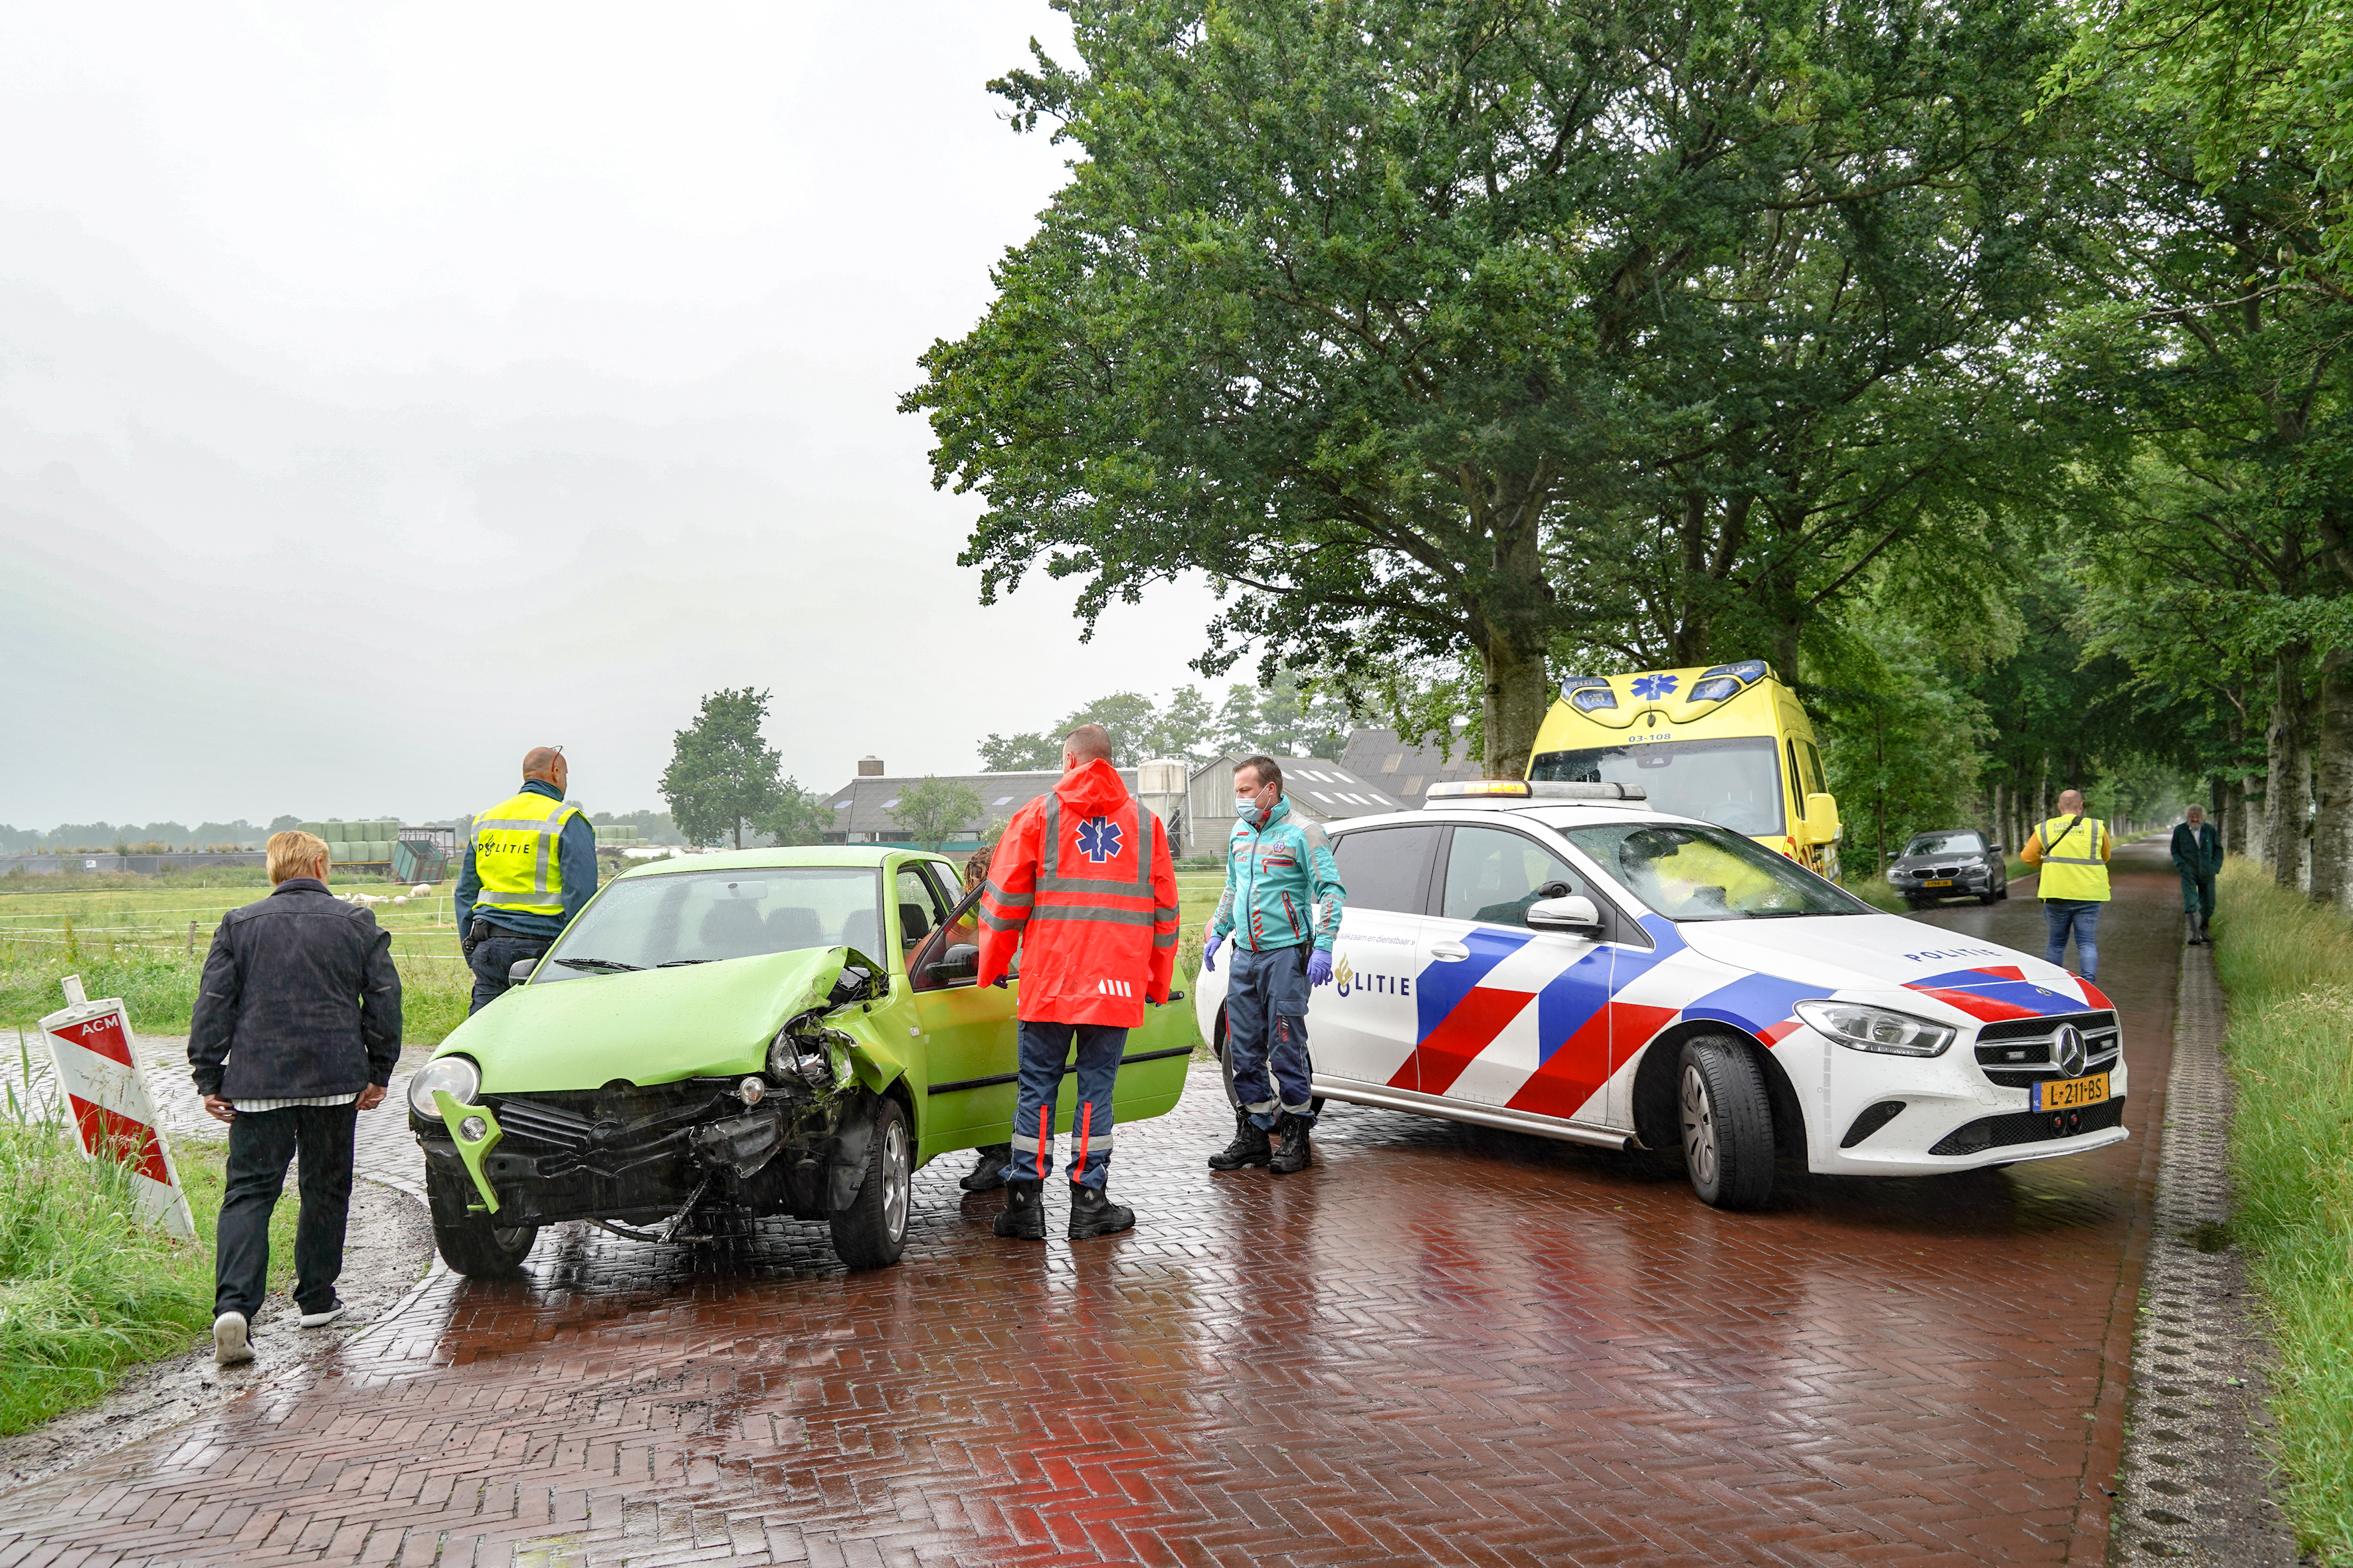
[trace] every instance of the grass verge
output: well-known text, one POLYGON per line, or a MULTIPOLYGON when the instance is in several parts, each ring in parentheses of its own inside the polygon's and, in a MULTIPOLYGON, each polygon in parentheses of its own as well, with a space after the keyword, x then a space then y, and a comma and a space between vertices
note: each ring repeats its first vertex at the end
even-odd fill
MULTIPOLYGON (((96 1402, 135 1363, 183 1352, 208 1328, 212 1317, 214 1228, 225 1184, 226 1143, 179 1140, 173 1150, 196 1222, 199 1240, 190 1247, 138 1222, 127 1178, 111 1163, 85 1160, 58 1124, 0 1121, 0 1436, 21 1432, 65 1411, 96 1402)), ((272 1215, 270 1286, 281 1289, 290 1277, 295 1203, 290 1191, 272 1215)))
POLYGON ((2232 1229, 2248 1256, 2251 1279, 2268 1310, 2280 1358, 2274 1405, 2289 1513, 2304 1550, 2331 1564, 2353 1564, 2353 921, 2274 884, 2262 868, 2233 857, 2219 879, 2215 929, 2218 972, 2230 997, 2227 1047, 2239 1093, 2231 1144, 2238 1205, 2232 1229))

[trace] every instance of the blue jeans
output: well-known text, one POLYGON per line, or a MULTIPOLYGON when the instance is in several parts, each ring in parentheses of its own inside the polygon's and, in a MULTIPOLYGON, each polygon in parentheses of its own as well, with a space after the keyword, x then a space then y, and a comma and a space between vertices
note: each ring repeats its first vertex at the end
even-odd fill
POLYGON ((1314 1123, 1306 1019, 1311 991, 1304 973, 1310 950, 1305 943, 1255 952, 1237 942, 1229 945, 1229 985, 1227 997, 1228 1059, 1236 1098, 1258 1128, 1272 1131, 1281 1112, 1314 1123))
POLYGON ((1113 1138, 1113 1090, 1128 1030, 1122 1026, 1024 1021, 1019 1022, 1018 1083, 1010 1159, 1003 1172, 1005 1181, 1043 1181, 1053 1168, 1054 1110, 1075 1035, 1079 1096, 1071 1132, 1071 1182, 1100 1190, 1105 1186, 1113 1138))
POLYGON ((2083 979, 2095 980, 2097 963, 2096 926, 2104 902, 2091 900, 2044 900, 2048 935, 2047 961, 2054 964, 2063 964, 2070 929, 2073 931, 2083 979))

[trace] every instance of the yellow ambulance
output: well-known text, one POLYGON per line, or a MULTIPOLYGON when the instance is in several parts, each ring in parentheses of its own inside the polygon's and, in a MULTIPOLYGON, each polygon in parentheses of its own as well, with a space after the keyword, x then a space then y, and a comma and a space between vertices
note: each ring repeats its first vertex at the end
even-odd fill
POLYGON ((1827 788, 1809 716, 1765 661, 1753 659, 1709 667, 1575 678, 1567 680, 1539 731, 1526 776, 1532 780, 1640 784, 1652 807, 1731 828, 1831 878, 1837 876, 1838 809, 1827 788))

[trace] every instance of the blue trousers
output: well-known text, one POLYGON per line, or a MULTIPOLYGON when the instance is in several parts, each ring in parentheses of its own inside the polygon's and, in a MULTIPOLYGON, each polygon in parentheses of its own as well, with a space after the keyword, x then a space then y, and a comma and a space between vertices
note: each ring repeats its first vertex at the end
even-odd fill
POLYGON ((2104 903, 2094 900, 2044 900, 2048 935, 2047 960, 2053 964, 2063 964, 2071 927, 2078 952, 2081 975, 2087 980, 2095 980, 2097 964, 2096 927, 2104 903))
POLYGON ((1003 1171, 1004 1180, 1042 1181, 1052 1172, 1055 1107, 1075 1036, 1079 1097, 1071 1135, 1072 1183, 1099 1189, 1104 1188, 1113 1141, 1113 1089, 1128 1031, 1121 1026, 1023 1021, 1018 1026, 1018 1074, 1010 1160, 1003 1171))
POLYGON ((1311 990, 1304 973, 1310 950, 1305 943, 1254 952, 1237 942, 1229 945, 1229 984, 1227 996, 1228 1057, 1236 1098, 1258 1128, 1271 1131, 1283 1112, 1313 1124, 1314 1119, 1306 1020, 1311 990))

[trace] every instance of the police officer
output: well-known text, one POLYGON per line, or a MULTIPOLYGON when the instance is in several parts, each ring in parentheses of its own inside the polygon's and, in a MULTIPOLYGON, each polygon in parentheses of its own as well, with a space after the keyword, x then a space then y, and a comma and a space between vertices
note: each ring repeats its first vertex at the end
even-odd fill
POLYGON ((1207 1163, 1218 1172, 1266 1164, 1276 1175, 1296 1173, 1310 1164, 1309 1135, 1315 1118, 1309 1074, 1305 1020, 1311 989, 1333 979, 1332 950, 1344 911, 1345 893, 1323 828, 1293 813, 1283 795, 1281 768, 1271 758, 1258 754, 1238 764, 1234 782, 1239 820, 1230 837, 1226 886, 1205 947, 1203 968, 1215 971, 1217 952, 1229 933, 1234 937, 1227 995, 1228 1059, 1238 1111, 1234 1141, 1207 1163), (1269 1133, 1280 1131, 1280 1149, 1271 1146, 1269 1133))
POLYGON ((594 827, 581 811, 564 803, 569 771, 560 747, 535 747, 523 758, 522 790, 472 819, 453 900, 460 941, 474 978, 470 1013, 478 1012, 508 990, 510 968, 520 960, 540 958, 596 891, 597 873, 594 827))
POLYGON ((2081 792, 2069 788, 2058 797, 2059 815, 2041 824, 2021 851, 2026 864, 2042 868, 2037 889, 2045 908, 2048 941, 2047 960, 2062 965, 2071 930, 2076 943, 2083 979, 2096 981, 2096 925, 2103 905, 2111 899, 2108 867, 2113 844, 2102 820, 2086 815, 2081 792))

